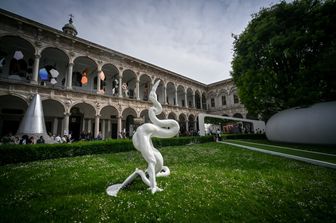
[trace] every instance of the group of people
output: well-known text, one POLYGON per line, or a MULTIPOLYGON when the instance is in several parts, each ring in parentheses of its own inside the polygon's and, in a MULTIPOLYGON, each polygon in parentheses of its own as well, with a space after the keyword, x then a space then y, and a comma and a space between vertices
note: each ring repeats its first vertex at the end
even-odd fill
POLYGON ((1 144, 37 144, 44 144, 45 142, 45 140, 43 136, 42 136, 35 138, 34 136, 22 135, 21 137, 16 135, 17 136, 11 135, 13 134, 8 134, 8 135, 1 138, 1 144))

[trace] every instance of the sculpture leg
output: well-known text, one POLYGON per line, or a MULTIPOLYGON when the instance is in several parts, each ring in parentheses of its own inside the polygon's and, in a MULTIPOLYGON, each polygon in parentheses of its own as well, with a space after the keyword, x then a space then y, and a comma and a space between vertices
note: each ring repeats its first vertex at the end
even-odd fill
POLYGON ((149 178, 151 186, 150 186, 152 194, 156 193, 154 192, 158 192, 162 191, 162 189, 157 187, 156 179, 155 166, 155 162, 149 162, 148 165, 148 170, 149 178))

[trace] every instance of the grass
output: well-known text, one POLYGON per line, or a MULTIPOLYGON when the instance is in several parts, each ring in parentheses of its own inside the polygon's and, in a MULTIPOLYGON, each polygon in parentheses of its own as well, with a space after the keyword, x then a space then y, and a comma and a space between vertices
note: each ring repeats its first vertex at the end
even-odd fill
POLYGON ((336 170, 329 169, 233 147, 221 144, 209 143, 208 144, 174 147, 168 147, 161 149, 166 164, 170 167, 172 174, 166 178, 158 178, 158 184, 165 191, 152 195, 140 179, 136 181, 128 187, 120 191, 117 198, 106 196, 105 189, 111 184, 120 183, 138 167, 144 169, 146 165, 139 153, 135 151, 114 154, 96 155, 40 161, 22 164, 13 164, 0 167, 0 210, 1 222, 305 222, 336 222, 336 170))
POLYGON ((313 145, 299 144, 289 143, 275 142, 269 141, 265 139, 244 139, 245 142, 250 142, 266 144, 278 146, 288 147, 302 150, 313 151, 327 153, 336 155, 336 146, 334 145, 313 145))
POLYGON ((323 161, 332 163, 336 164, 336 158, 335 154, 329 153, 320 153, 318 152, 319 150, 315 148, 311 147, 310 146, 311 150, 303 149, 302 149, 296 145, 291 145, 287 144, 284 146, 279 146, 279 144, 274 145, 266 142, 267 143, 257 141, 257 142, 250 140, 225 140, 225 142, 229 142, 237 144, 249 146, 254 147, 261 149, 273 151, 292 155, 323 161))

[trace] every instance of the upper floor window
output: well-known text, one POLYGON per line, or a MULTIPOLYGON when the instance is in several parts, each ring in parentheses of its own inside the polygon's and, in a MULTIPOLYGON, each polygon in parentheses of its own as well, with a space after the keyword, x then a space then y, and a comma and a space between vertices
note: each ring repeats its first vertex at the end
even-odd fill
POLYGON ((225 106, 226 104, 226 96, 223 95, 222 98, 222 105, 225 106))
POLYGON ((213 98, 211 98, 211 107, 215 107, 215 99, 213 98))
POLYGON ((234 97, 234 104, 235 104, 239 103, 239 99, 237 95, 235 93, 233 97, 234 97))

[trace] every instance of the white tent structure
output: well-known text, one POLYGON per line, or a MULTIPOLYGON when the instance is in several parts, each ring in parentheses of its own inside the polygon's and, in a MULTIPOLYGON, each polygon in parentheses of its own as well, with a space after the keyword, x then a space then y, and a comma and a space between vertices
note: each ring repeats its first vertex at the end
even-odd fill
POLYGON ((230 120, 240 122, 246 122, 250 123, 252 127, 254 132, 265 132, 265 122, 260 120, 255 120, 239 118, 224 116, 214 115, 202 113, 198 115, 199 127, 200 135, 202 136, 206 136, 205 125, 204 119, 207 117, 217 118, 223 120, 230 120))

